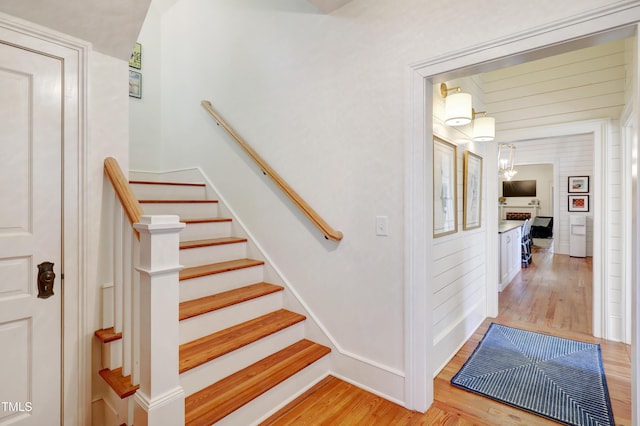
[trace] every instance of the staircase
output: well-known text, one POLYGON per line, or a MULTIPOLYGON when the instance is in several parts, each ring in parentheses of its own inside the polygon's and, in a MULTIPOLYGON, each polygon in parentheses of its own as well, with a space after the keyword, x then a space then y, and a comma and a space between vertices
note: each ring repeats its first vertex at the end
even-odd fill
MULTIPOLYGON (((185 267, 180 273, 180 294, 179 317, 180 324, 179 359, 180 383, 185 392, 185 425, 254 424, 326 375, 329 370, 329 348, 305 339, 305 316, 283 308, 285 287, 264 282, 265 264, 263 260, 249 258, 248 253, 257 252, 246 238, 232 236, 233 219, 219 217, 219 202, 207 198, 206 184, 200 183, 130 181, 131 186, 146 215, 178 215, 187 227, 180 233, 180 263, 185 267)), ((118 338, 107 330, 100 330, 112 341, 118 338)), ((108 376, 116 370, 99 373, 109 382, 108 376)), ((121 399, 131 395, 136 389, 129 389, 121 399)))

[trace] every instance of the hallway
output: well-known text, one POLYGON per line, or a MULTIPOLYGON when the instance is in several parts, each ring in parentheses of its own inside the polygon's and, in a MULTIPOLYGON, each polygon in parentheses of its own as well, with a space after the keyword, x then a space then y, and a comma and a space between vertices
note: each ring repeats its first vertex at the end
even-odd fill
POLYGON ((461 425, 475 424, 498 425, 549 425, 557 423, 451 386, 449 382, 473 351, 491 322, 583 341, 597 343, 601 345, 604 366, 616 425, 631 425, 631 350, 629 345, 593 338, 591 334, 592 314, 592 258, 573 258, 566 255, 555 255, 547 250, 534 250, 532 265, 527 269, 523 269, 499 296, 499 318, 487 318, 470 339, 435 379, 435 401, 430 411, 441 410, 441 419, 434 424, 461 425))
POLYGON ((552 425, 557 423, 451 386, 450 381, 474 350, 491 322, 583 341, 600 343, 604 365, 615 421, 618 426, 631 425, 631 360, 630 345, 591 338, 591 285, 592 269, 591 258, 581 259, 534 249, 532 266, 521 271, 500 295, 500 310, 498 318, 487 318, 467 342, 435 379, 435 402, 426 414, 412 412, 331 376, 268 420, 265 424, 289 425, 300 424, 318 425, 322 424, 343 425, 440 425, 455 426, 486 425, 552 425))

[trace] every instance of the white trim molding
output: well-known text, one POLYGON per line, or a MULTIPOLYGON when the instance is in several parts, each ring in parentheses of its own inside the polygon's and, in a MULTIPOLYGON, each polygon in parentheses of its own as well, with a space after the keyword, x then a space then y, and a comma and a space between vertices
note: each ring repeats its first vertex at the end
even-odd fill
MULTIPOLYGON (((425 272, 433 265, 430 213, 431 200, 430 151, 432 147, 432 85, 447 80, 494 70, 516 63, 537 59, 604 42, 631 36, 636 33, 636 22, 640 22, 640 3, 627 0, 514 34, 409 65, 407 76, 407 98, 408 112, 405 135, 405 154, 406 166, 405 187, 406 253, 405 257, 406 367, 406 407, 424 412, 433 402, 433 373, 437 367, 428 361, 434 352, 431 321, 432 308, 427 297, 430 283, 425 272)), ((493 293, 489 289, 497 278, 497 268, 489 262, 487 266, 487 294, 493 293)), ((497 239, 489 237, 497 233, 497 225, 488 221, 487 244, 489 250, 497 246, 497 239)), ((497 303, 488 300, 488 315, 497 315, 497 303)), ((594 275, 602 279, 603 270, 594 261, 594 275)), ((594 329, 602 330, 603 320, 599 314, 594 329)), ((601 250, 603 243, 601 228, 596 237, 601 250)), ((602 186, 596 188, 597 200, 602 200, 602 186)), ((598 131, 601 140, 607 136, 598 131)), ((601 212, 596 220, 603 221, 601 212)), ((489 155, 486 161, 493 161, 489 155)), ((487 193, 488 200, 493 194, 487 193)))

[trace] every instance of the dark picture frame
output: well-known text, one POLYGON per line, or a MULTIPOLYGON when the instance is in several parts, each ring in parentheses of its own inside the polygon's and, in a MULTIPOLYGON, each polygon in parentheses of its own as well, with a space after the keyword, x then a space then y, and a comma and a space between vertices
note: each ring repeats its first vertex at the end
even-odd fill
POLYGON ((568 176, 568 193, 589 193, 589 176, 568 176))
POLYGON ((568 212, 588 212, 590 207, 589 206, 589 195, 568 195, 568 212))

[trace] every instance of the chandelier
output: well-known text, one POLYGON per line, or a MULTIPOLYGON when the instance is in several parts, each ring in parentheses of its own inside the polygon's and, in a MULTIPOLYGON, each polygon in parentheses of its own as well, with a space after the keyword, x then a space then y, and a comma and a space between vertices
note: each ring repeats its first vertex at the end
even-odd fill
POLYGON ((506 180, 510 181, 514 177, 517 172, 514 168, 515 152, 516 147, 512 144, 500 144, 498 147, 498 173, 503 176, 506 180))

